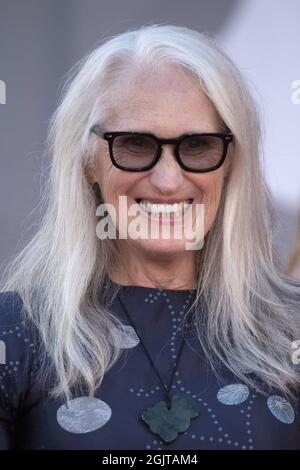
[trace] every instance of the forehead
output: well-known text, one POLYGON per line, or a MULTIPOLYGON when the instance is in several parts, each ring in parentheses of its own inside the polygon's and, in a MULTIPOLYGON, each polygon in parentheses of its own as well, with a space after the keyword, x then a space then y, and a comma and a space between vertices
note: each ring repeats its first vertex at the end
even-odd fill
POLYGON ((220 120, 214 106, 202 90, 199 82, 185 70, 173 65, 165 65, 160 68, 123 77, 123 82, 116 86, 111 94, 109 110, 104 126, 111 131, 116 130, 127 130, 151 132, 161 135, 173 135, 186 132, 216 131, 220 120))

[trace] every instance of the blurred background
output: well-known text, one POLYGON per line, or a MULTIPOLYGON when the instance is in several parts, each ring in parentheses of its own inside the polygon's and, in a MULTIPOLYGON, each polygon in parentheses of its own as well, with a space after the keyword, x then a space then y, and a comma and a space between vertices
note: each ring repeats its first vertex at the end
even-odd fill
POLYGON ((264 140, 264 164, 266 177, 278 211, 275 233, 275 243, 282 268, 300 279, 300 105, 292 101, 292 83, 300 79, 300 0, 194 0, 150 0, 0 0, 0 81, 7 86, 0 97, 0 224, 0 269, 20 249, 26 244, 38 226, 39 214, 34 210, 39 202, 42 188, 41 167, 49 120, 56 107, 60 90, 68 70, 98 44, 114 34, 146 24, 158 23, 179 25, 215 34, 220 45, 229 55, 241 70, 261 111, 264 140))

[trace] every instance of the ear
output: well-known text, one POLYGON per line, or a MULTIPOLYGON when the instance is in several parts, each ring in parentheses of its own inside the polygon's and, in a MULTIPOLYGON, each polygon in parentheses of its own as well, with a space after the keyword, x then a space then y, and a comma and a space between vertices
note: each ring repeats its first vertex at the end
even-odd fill
POLYGON ((96 180, 93 169, 92 170, 91 166, 87 166, 86 168, 85 166, 84 173, 86 178, 89 184, 93 184, 96 180))

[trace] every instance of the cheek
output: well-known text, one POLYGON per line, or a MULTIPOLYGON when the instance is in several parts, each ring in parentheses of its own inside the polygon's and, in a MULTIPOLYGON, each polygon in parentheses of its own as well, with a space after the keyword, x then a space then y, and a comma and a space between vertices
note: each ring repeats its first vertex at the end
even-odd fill
POLYGON ((105 202, 110 203, 114 203, 118 195, 121 191, 117 190, 120 188, 119 179, 120 181, 120 171, 112 165, 112 163, 107 159, 103 159, 105 161, 99 162, 97 170, 98 176, 98 180, 104 200, 105 202))
POLYGON ((125 172, 120 170, 113 165, 111 161, 107 150, 101 148, 99 151, 99 156, 96 161, 96 178, 100 186, 101 191, 104 201, 114 205, 118 204, 119 195, 123 195, 127 193, 134 178, 134 174, 131 175, 129 172, 125 172))
POLYGON ((211 183, 207 188, 205 194, 206 203, 211 206, 218 206, 219 204, 220 199, 222 191, 223 184, 223 180, 217 179, 216 180, 211 182, 211 183))
POLYGON ((118 197, 118 187, 119 189, 118 180, 118 175, 116 175, 114 171, 110 171, 105 173, 104 173, 102 179, 101 177, 101 182, 100 186, 102 190, 103 197, 105 202, 112 203, 116 202, 115 201, 118 197))
POLYGON ((220 202, 223 187, 224 177, 223 172, 218 174, 212 172, 211 174, 201 175, 201 181, 200 178, 194 184, 198 187, 199 191, 199 202, 204 204, 204 211, 205 233, 209 230, 214 221, 220 202))
POLYGON ((198 188, 199 198, 200 202, 209 203, 209 202, 214 203, 219 200, 222 191, 224 178, 224 172, 214 171, 216 172, 212 172, 195 176, 193 181, 193 185, 198 188))
POLYGON ((103 188, 102 192, 105 203, 106 202, 112 203, 114 205, 118 205, 118 199, 120 195, 128 195, 132 190, 137 183, 138 176, 133 173, 125 172, 118 169, 112 166, 113 167, 107 167, 102 171, 101 176, 101 188, 103 188))

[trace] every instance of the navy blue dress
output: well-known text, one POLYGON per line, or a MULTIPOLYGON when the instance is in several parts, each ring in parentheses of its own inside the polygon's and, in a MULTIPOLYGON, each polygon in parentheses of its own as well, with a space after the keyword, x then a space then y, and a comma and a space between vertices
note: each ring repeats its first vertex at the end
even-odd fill
POLYGON ((300 422, 297 411, 297 403, 286 400, 281 394, 274 391, 267 396, 257 393, 226 370, 218 378, 214 375, 202 351, 193 327, 186 330, 181 322, 192 300, 195 290, 173 290, 136 286, 122 286, 121 295, 152 359, 166 385, 169 383, 182 339, 182 332, 186 331, 186 341, 171 390, 171 394, 183 393, 193 398, 197 404, 199 413, 191 422, 188 430, 179 434, 173 442, 166 444, 159 436, 152 433, 140 417, 142 412, 165 398, 160 382, 147 357, 136 333, 130 324, 117 297, 110 308, 122 321, 124 327, 119 331, 122 342, 122 356, 106 374, 93 399, 86 395, 76 396, 66 405, 63 401, 49 398, 46 388, 39 383, 38 374, 41 368, 39 347, 37 334, 32 326, 25 322, 21 312, 22 301, 15 292, 0 292, 0 449, 57 449, 134 450, 269 449, 300 449, 300 422))

